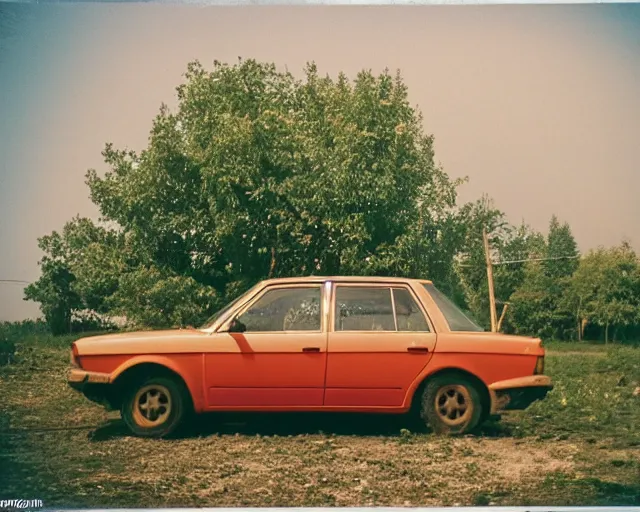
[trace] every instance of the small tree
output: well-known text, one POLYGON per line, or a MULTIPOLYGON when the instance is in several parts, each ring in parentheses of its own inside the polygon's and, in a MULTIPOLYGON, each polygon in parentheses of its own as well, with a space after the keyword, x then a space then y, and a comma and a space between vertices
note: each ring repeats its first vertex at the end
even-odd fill
POLYGON ((565 301, 575 311, 575 315, 581 324, 586 320, 604 328, 605 343, 609 341, 609 327, 614 327, 614 340, 618 328, 635 324, 640 321, 640 267, 637 256, 627 243, 610 249, 600 248, 589 253, 581 261, 568 286, 565 301))
POLYGON ((552 278, 554 281, 559 282, 563 279, 570 277, 578 267, 579 262, 577 258, 579 254, 576 242, 568 223, 560 223, 557 217, 553 215, 550 222, 547 240, 547 247, 546 256, 548 260, 544 261, 545 274, 552 278))
POLYGON ((531 262, 524 267, 524 274, 511 298, 512 308, 509 324, 516 332, 533 334, 547 338, 564 339, 574 336, 577 331, 573 328, 575 307, 569 306, 564 296, 570 278, 577 267, 577 245, 568 224, 560 224, 555 214, 551 219, 546 241, 539 235, 531 236, 530 243, 529 258, 542 260, 531 262))
POLYGON ((37 282, 29 285, 25 288, 25 300, 32 300, 40 303, 42 312, 52 333, 56 335, 71 332, 72 311, 81 307, 81 302, 80 298, 73 288, 75 277, 66 265, 61 262, 48 260, 41 262, 41 276, 37 282))
POLYGON ((545 274, 543 265, 539 262, 528 262, 525 267, 523 283, 509 299, 512 304, 511 313, 512 319, 511 324, 517 334, 533 335, 544 338, 553 338, 555 333, 555 304, 549 290, 552 285, 552 280, 545 274))

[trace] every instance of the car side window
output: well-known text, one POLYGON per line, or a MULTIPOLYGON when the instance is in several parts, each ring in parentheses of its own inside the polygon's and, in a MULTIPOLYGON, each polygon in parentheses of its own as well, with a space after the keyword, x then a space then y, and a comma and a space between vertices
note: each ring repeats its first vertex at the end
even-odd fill
POLYGON ((335 321, 335 331, 396 331, 390 287, 373 288, 375 287, 337 286, 336 290, 335 321))
POLYGON ((321 331, 321 289, 319 285, 314 287, 305 287, 285 288, 269 290, 252 305, 248 310, 238 317, 238 321, 246 328, 245 332, 309 331, 321 331))
POLYGON ((393 288, 393 295, 395 307, 398 331, 423 332, 429 332, 430 330, 426 319, 418 304, 408 290, 404 288, 393 288))

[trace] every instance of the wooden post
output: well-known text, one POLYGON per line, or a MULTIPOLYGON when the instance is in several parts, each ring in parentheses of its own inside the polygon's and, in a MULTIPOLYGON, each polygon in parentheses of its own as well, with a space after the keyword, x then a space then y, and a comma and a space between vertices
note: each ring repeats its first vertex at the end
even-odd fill
POLYGON ((492 269, 492 265, 489 244, 486 229, 483 228, 483 238, 486 262, 490 306, 491 328, 491 332, 497 332, 497 316, 495 300, 494 285, 492 269))
POLYGON ((503 306, 503 309, 500 317, 498 321, 497 328, 497 332, 500 332, 503 321, 509 304, 507 303, 506 302, 503 306))

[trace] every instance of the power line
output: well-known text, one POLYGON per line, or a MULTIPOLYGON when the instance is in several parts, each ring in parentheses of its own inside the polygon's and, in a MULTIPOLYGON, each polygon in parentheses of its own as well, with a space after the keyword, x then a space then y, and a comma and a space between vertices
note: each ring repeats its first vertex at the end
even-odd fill
MULTIPOLYGON (((537 261, 561 260, 564 259, 578 259, 582 257, 580 255, 576 256, 574 255, 572 256, 565 256, 542 258, 534 258, 504 261, 492 262, 492 265, 500 265, 518 263, 523 263, 537 261)), ((458 267, 467 268, 475 267, 475 265, 458 263, 458 267)))
POLYGON ((561 256, 557 257, 539 258, 535 258, 516 260, 504 261, 494 262, 493 265, 509 264, 514 263, 519 263, 533 261, 547 261, 551 260, 572 259, 577 259, 581 257, 579 255, 575 256, 561 256))
POLYGON ((12 280, 10 279, 6 280, 0 279, 0 283, 5 283, 24 284, 31 284, 31 282, 22 280, 12 280))

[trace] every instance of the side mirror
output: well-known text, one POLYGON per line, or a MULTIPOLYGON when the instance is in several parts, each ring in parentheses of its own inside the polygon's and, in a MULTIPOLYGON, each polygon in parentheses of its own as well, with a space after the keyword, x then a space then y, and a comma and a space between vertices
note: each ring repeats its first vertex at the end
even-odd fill
POLYGON ((229 327, 228 332, 233 333, 242 333, 246 331, 246 326, 236 318, 231 323, 229 327))

